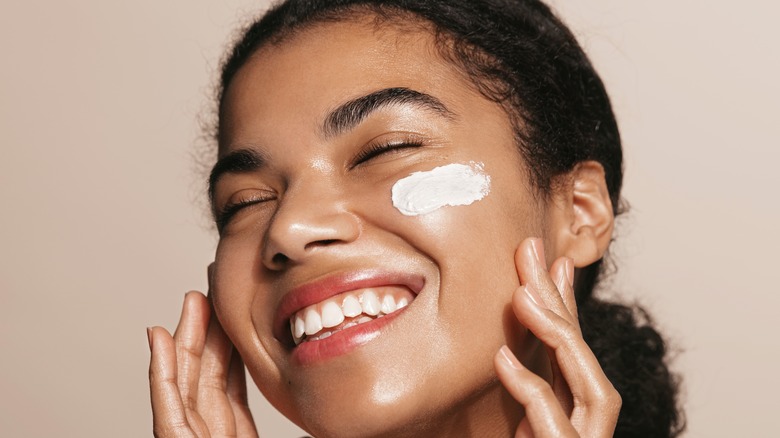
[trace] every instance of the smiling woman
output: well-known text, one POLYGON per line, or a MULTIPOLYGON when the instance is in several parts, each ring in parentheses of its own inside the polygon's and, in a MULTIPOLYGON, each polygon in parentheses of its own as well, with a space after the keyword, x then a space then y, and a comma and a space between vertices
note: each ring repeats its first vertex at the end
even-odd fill
POLYGON ((218 158, 210 176, 210 195, 220 240, 210 272, 210 297, 189 293, 175 336, 158 327, 150 330, 152 398, 156 436, 254 436, 256 432, 245 402, 244 363, 264 396, 286 416, 316 437, 425 436, 672 436, 679 430, 674 381, 663 362, 663 341, 650 326, 638 327, 631 308, 599 301, 592 296, 601 262, 611 240, 622 177, 619 135, 603 85, 567 29, 537 1, 290 1, 280 4, 247 30, 224 65, 219 101, 218 158))

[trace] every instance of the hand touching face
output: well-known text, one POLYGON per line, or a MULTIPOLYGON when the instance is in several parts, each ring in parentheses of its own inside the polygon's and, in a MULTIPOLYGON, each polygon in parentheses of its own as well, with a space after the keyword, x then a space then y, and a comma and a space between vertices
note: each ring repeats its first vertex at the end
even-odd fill
POLYGON ((238 349, 259 388, 278 409, 318 436, 364 436, 392 431, 398 436, 436 424, 438 433, 451 434, 463 427, 463 418, 479 418, 474 427, 508 428, 514 417, 500 407, 515 404, 501 388, 490 359, 502 344, 509 344, 532 367, 540 366, 538 345, 512 315, 510 296, 519 283, 513 260, 514 251, 525 237, 550 235, 548 206, 531 190, 526 166, 518 154, 509 118, 500 106, 484 98, 461 72, 440 57, 430 32, 357 22, 324 24, 298 33, 277 44, 261 47, 237 74, 227 91, 221 115, 220 159, 212 175, 212 194, 221 236, 211 279, 214 309, 226 333, 238 349), (418 216, 403 215, 393 204, 390 191, 399 179, 452 164, 477 164, 490 179, 490 194, 468 205, 446 206, 418 216))

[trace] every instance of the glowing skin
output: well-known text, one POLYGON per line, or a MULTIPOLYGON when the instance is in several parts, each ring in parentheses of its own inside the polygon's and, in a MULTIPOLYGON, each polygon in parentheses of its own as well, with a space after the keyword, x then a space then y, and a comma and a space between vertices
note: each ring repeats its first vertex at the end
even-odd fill
POLYGON ((392 190, 392 196, 393 206, 403 214, 409 216, 415 216, 429 213, 445 206, 462 206, 469 205, 485 197, 490 192, 490 177, 484 173, 482 164, 474 163, 467 165, 458 163, 437 167, 429 171, 413 173, 394 184, 392 190))
POLYGON ((350 16, 348 21, 310 24, 258 48, 246 60, 225 91, 220 111, 219 156, 209 182, 221 240, 209 271, 210 303, 201 294, 189 294, 174 339, 160 328, 149 331, 152 350, 150 378, 156 436, 204 435, 203 422, 219 436, 253 436, 247 407, 241 405, 244 371, 233 352, 238 352, 259 389, 277 409, 317 438, 420 437, 432 438, 534 436, 611 436, 620 407, 619 397, 578 333, 572 283, 574 266, 584 267, 602 257, 611 239, 612 208, 601 164, 582 162, 541 197, 533 187, 528 166, 518 152, 513 125, 502 106, 484 97, 464 71, 438 55, 446 39, 420 23, 350 16), (401 198, 433 200, 431 211, 411 201, 407 212, 429 212, 408 217, 389 196, 395 185, 401 198), (455 199, 451 185, 463 182, 467 197, 455 199), (475 207, 438 208, 478 201, 475 207), (557 371, 553 391, 545 391, 557 371))
MULTIPOLYGON (((225 93, 220 136, 220 161, 250 151, 263 159, 255 168, 240 167, 222 174, 214 186, 214 204, 218 211, 238 202, 247 204, 225 221, 211 274, 211 294, 216 315, 242 357, 257 386, 274 406, 316 437, 417 436, 512 436, 523 411, 498 382, 492 359, 502 344, 508 344, 531 369, 545 373, 535 359, 546 357, 513 315, 509 303, 519 283, 513 259, 517 246, 528 236, 548 237, 551 248, 556 244, 546 231, 548 208, 532 190, 527 166, 518 154, 511 122, 502 107, 481 95, 459 69, 437 56, 433 35, 426 30, 377 26, 372 18, 365 22, 329 23, 296 33, 278 44, 261 47, 239 71, 225 93), (482 163, 489 174, 489 194, 470 207, 440 208, 418 217, 401 214, 388 195, 400 179, 455 163, 482 163), (305 334, 305 308, 321 310, 327 302, 349 294, 359 299, 369 288, 412 299, 407 306, 388 315, 338 331, 324 339, 294 342, 298 314, 305 334), (327 124, 344 108, 366 96, 402 88, 414 97, 375 105, 359 118, 348 117, 345 123, 327 124)), ((483 189, 488 177, 477 167, 466 164, 477 176, 483 189)))

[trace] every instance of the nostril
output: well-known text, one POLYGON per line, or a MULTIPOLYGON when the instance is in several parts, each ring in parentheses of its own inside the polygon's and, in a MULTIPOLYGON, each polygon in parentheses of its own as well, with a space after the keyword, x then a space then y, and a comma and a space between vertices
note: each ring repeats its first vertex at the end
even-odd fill
MULTIPOLYGON (((269 269, 284 269, 294 260, 298 261, 299 259, 298 255, 290 257, 283 251, 274 254, 270 261, 269 269)), ((324 247, 341 242, 341 239, 322 239, 306 244, 303 248, 305 252, 320 246, 324 247)))
POLYGON ((361 226, 359 218, 348 212, 323 212, 310 208, 311 203, 300 201, 286 206, 278 211, 266 233, 262 249, 262 259, 267 268, 273 270, 282 270, 303 262, 308 258, 337 247, 355 241, 361 233, 361 226))
POLYGON ((282 266, 286 264, 289 260, 289 258, 285 255, 281 253, 278 253, 273 256, 272 261, 273 264, 278 266, 282 266))
POLYGON ((305 250, 308 250, 314 247, 321 246, 328 246, 332 244, 336 243, 340 241, 339 239, 323 239, 312 242, 311 242, 305 245, 305 250))

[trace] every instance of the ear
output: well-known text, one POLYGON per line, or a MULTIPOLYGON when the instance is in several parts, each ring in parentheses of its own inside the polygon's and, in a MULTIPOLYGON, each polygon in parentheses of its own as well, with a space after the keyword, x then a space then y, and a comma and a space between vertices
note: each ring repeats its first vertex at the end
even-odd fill
POLYGON ((549 211, 550 239, 557 256, 566 256, 573 259, 575 267, 584 267, 602 258, 611 240, 614 226, 614 217, 613 208, 606 183, 604 169, 600 163, 593 161, 584 161, 575 166, 573 170, 559 179, 553 187, 553 197, 549 211))

